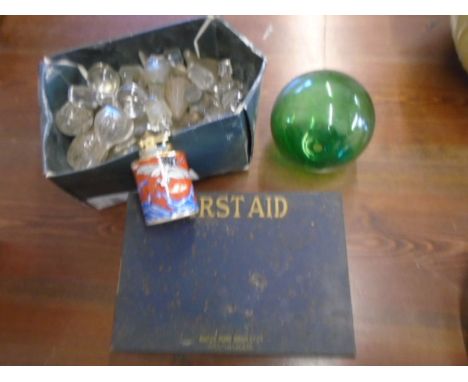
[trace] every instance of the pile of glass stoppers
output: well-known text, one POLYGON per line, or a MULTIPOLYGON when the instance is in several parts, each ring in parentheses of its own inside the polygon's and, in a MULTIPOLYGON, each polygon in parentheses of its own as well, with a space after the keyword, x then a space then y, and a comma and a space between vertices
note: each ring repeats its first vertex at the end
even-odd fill
POLYGON ((85 72, 87 85, 71 85, 68 89, 68 100, 57 112, 55 116, 56 128, 65 135, 74 137, 67 152, 67 161, 74 170, 87 169, 137 150, 139 138, 148 130, 156 132, 188 128, 197 124, 212 121, 228 113, 236 111, 243 97, 243 83, 233 78, 233 69, 230 59, 198 58, 190 49, 183 52, 177 48, 165 50, 164 54, 146 56, 140 52, 140 65, 124 65, 116 70, 104 62, 97 62, 85 72))

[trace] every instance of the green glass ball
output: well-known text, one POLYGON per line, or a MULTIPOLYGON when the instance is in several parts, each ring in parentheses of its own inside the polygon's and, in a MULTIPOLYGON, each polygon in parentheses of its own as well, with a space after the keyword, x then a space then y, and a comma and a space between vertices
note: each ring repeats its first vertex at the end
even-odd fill
POLYGON ((296 78, 286 85, 277 98, 271 116, 271 128, 274 141, 282 153, 316 171, 328 171, 351 162, 359 156, 368 144, 373 134, 375 122, 375 114, 372 101, 368 93, 356 80, 340 72, 324 70, 307 73, 296 78))

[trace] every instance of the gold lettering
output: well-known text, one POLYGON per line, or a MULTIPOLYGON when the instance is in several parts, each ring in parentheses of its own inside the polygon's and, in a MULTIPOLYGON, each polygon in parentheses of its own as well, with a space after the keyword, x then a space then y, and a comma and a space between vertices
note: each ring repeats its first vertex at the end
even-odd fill
POLYGON ((216 215, 219 218, 225 218, 229 217, 230 211, 228 203, 228 196, 226 195, 222 195, 217 198, 216 203, 217 210, 216 215))
POLYGON ((233 343, 248 343, 249 341, 249 340, 248 336, 242 335, 234 335, 233 338, 233 343))
POLYGON ((258 195, 254 197, 248 216, 250 218, 252 218, 254 214, 258 214, 259 218, 264 218, 264 214, 263 209, 261 203, 260 197, 258 195))
POLYGON ((232 341, 232 336, 230 335, 219 335, 218 338, 218 342, 221 343, 231 343, 232 341))
POLYGON ((209 217, 213 218, 214 214, 212 210, 213 203, 213 199, 211 197, 205 196, 200 196, 200 209, 199 216, 200 218, 209 217))
POLYGON ((284 218, 286 215, 288 211, 288 204, 286 198, 283 196, 275 196, 275 218, 278 219, 284 218))
POLYGON ((234 218, 240 218, 240 202, 244 202, 245 200, 243 195, 232 195, 231 198, 231 202, 233 202, 235 203, 235 207, 234 218))
POLYGON ((266 217, 268 218, 272 218, 273 216, 272 217, 271 202, 271 198, 270 196, 266 196, 267 206, 267 212, 266 217))

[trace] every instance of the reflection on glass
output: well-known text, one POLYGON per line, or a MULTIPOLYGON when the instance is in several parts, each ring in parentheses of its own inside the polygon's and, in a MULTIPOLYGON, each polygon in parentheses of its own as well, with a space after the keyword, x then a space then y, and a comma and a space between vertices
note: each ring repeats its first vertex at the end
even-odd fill
POLYGON ((369 142, 372 136, 375 122, 374 108, 370 96, 360 84, 347 75, 333 71, 319 71, 306 74, 296 78, 287 85, 278 96, 271 115, 271 127, 274 140, 282 153, 318 171, 329 170, 352 161, 362 152, 369 142))

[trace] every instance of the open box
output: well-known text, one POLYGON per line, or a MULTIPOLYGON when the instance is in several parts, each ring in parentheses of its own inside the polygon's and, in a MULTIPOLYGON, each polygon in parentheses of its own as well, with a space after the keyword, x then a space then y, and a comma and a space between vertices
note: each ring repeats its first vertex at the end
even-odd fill
MULTIPOLYGON (((138 52, 159 53, 168 48, 193 49, 194 39, 207 18, 200 18, 124 38, 98 44, 47 57, 40 63, 39 96, 41 115, 42 148, 44 174, 67 192, 97 208, 105 208, 126 200, 128 192, 136 188, 130 165, 138 156, 137 152, 106 162, 96 167, 75 172, 67 163, 66 154, 72 139, 60 133, 55 127, 54 116, 57 110, 66 102, 68 85, 85 82, 80 73, 79 65, 88 68, 95 62, 102 61, 118 69, 121 65, 138 64, 138 52)), ((211 176, 248 169, 253 152, 256 115, 262 78, 267 60, 253 46, 246 38, 235 31, 224 21, 214 17, 198 41, 200 55, 215 58, 230 58, 233 66, 233 77, 244 83, 246 89, 244 97, 237 110, 208 123, 202 123, 175 132, 171 141, 175 149, 185 151, 190 165, 200 179, 211 176)))

